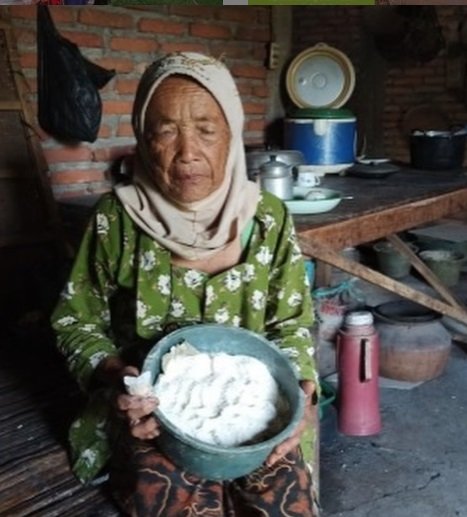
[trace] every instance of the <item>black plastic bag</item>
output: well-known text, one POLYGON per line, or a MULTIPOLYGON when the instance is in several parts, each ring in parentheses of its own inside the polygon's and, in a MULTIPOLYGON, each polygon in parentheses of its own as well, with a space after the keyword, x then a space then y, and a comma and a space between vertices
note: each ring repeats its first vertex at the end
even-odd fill
POLYGON ((94 142, 97 138, 102 116, 102 103, 98 90, 104 86, 115 74, 114 70, 109 71, 87 60, 76 45, 59 34, 55 27, 49 11, 47 5, 37 5, 37 30, 38 64, 37 72, 38 88, 38 118, 40 126, 49 134, 61 140, 83 141, 94 142))

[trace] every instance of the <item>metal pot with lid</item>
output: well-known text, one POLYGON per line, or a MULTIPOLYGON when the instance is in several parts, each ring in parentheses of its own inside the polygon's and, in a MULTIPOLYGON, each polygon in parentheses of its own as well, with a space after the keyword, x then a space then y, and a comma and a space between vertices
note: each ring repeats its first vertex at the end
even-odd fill
POLYGON ((293 198, 293 177, 291 169, 287 164, 277 159, 276 155, 271 155, 270 161, 262 164, 259 169, 259 176, 261 188, 273 194, 283 200, 288 200, 293 198))
POLYGON ((412 167, 422 169, 454 169, 462 167, 465 155, 465 148, 467 133, 466 126, 447 131, 429 130, 425 131, 417 130, 413 130, 410 139, 410 145, 411 163, 412 167))

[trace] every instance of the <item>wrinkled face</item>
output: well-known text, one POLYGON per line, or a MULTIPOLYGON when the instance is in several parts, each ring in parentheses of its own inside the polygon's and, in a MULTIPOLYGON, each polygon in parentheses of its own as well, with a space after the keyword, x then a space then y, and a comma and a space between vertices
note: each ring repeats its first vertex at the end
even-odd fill
POLYGON ((217 189, 223 181, 230 142, 230 131, 222 110, 212 95, 196 81, 184 76, 171 76, 161 82, 155 91, 148 105, 145 121, 145 139, 153 164, 153 177, 160 191, 175 201, 181 203, 188 203, 201 200, 217 189))

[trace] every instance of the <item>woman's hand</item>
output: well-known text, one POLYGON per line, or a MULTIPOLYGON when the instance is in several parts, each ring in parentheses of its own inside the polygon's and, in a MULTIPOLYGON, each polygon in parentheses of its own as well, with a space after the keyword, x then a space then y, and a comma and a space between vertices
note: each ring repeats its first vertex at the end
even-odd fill
POLYGON ((292 435, 277 446, 267 458, 266 463, 269 466, 274 465, 277 461, 299 445, 301 436, 307 427, 313 425, 314 418, 312 408, 312 401, 315 390, 315 383, 312 381, 301 381, 300 385, 305 394, 305 406, 304 415, 302 419, 292 435))
POLYGON ((139 372, 137 368, 131 366, 127 366, 118 358, 114 357, 110 357, 105 359, 99 364, 97 373, 100 379, 115 388, 115 395, 112 401, 118 416, 128 422, 129 431, 132 436, 143 440, 153 439, 160 434, 160 428, 158 423, 152 414, 159 403, 155 397, 140 397, 127 394, 124 390, 124 385, 123 380, 124 376, 138 376, 139 372))
MULTIPOLYGON (((159 403, 155 397, 145 397, 133 396, 126 393, 119 393, 116 398, 116 405, 119 416, 127 420, 129 427, 130 434, 134 437, 144 440, 148 440, 157 437, 160 433, 160 429, 159 424, 152 414, 159 403)), ((137 369, 133 367, 126 367, 123 372, 122 379, 123 381, 123 375, 132 375, 137 376, 139 373, 137 369)))

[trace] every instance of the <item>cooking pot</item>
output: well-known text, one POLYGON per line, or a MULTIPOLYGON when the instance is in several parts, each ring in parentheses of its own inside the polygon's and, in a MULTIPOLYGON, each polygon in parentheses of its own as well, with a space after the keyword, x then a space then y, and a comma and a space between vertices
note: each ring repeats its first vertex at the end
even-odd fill
POLYGON ((451 336, 440 321, 441 315, 408 300, 398 300, 381 304, 373 309, 375 317, 375 326, 380 336, 380 358, 379 369, 382 376, 393 379, 411 382, 427 381, 437 377, 443 373, 449 358, 451 347, 451 336))
POLYGON ((419 169, 453 169, 462 167, 465 155, 466 127, 455 131, 426 131, 414 130, 411 135, 410 140, 410 145, 411 163, 412 167, 419 169))

